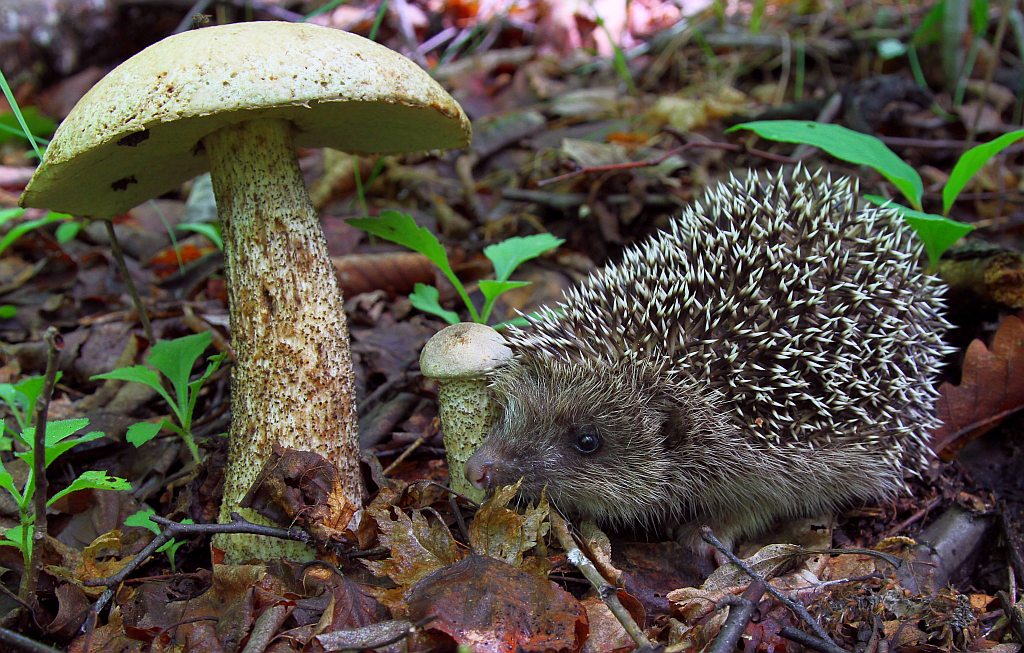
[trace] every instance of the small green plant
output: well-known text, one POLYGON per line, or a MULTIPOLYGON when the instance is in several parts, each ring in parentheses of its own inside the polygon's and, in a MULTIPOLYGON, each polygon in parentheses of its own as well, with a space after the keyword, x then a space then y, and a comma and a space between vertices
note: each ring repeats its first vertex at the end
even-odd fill
POLYGON ((13 115, 16 122, 21 129, 21 133, 29 142, 37 158, 42 161, 43 155, 43 150, 49 144, 43 139, 37 138, 33 133, 32 128, 29 124, 29 119, 33 117, 30 113, 28 118, 21 109, 5 76, 0 69, 0 88, 11 109, 13 115))
POLYGON ((629 68, 627 59, 622 49, 613 37, 604 20, 599 15, 596 19, 597 26, 601 29, 612 46, 613 52, 612 65, 617 75, 626 86, 631 95, 636 95, 638 91, 631 72, 629 68))
POLYGON ((959 239, 973 230, 972 226, 948 218, 953 204, 970 179, 992 158, 1004 149, 1024 138, 1024 129, 1008 133, 988 143, 979 145, 965 152, 956 163, 943 190, 943 215, 924 212, 922 207, 923 183, 918 173, 877 138, 836 125, 802 121, 781 120, 744 123, 732 127, 728 131, 748 129, 769 140, 812 145, 842 160, 859 165, 865 165, 879 172, 897 188, 911 206, 907 207, 874 195, 865 195, 866 200, 879 205, 887 205, 899 212, 922 240, 932 266, 936 265, 941 255, 959 239))
POLYGON ((225 355, 220 354, 209 357, 206 369, 198 379, 189 381, 193 367, 213 338, 208 331, 171 340, 160 341, 154 345, 145 362, 151 367, 142 365, 120 368, 91 377, 95 379, 108 379, 139 383, 148 386, 158 393, 167 402, 177 422, 166 419, 156 422, 142 422, 132 425, 127 432, 127 440, 137 447, 149 441, 165 428, 179 435, 184 441, 195 462, 200 462, 199 451, 192 432, 193 413, 202 385, 219 369, 225 355), (169 381, 174 393, 173 398, 164 387, 157 371, 169 381))
MULTIPOLYGON (((66 230, 62 231, 61 227, 70 224, 77 224, 69 221, 73 219, 71 215, 51 211, 39 218, 24 221, 11 227, 0 240, 0 255, 22 236, 33 230, 55 222, 64 223, 58 228, 57 237, 59 242, 63 243, 69 240, 66 230)), ((11 221, 21 217, 25 213, 24 209, 18 208, 0 209, 0 227, 11 221)))
MULTIPOLYGON (((37 481, 34 475, 35 452, 34 447, 35 425, 31 424, 33 407, 43 389, 44 381, 43 376, 32 376, 16 384, 0 384, 0 397, 14 417, 17 427, 4 426, 4 436, 7 440, 7 450, 11 449, 12 441, 20 445, 14 455, 27 464, 27 474, 19 487, 6 467, 0 461, 0 485, 12 498, 18 509, 20 524, 4 531, 0 546, 10 546, 19 549, 26 565, 30 564, 35 520, 32 510, 37 481)), ((59 457, 77 445, 104 437, 103 432, 95 431, 76 436, 74 435, 89 425, 87 417, 47 422, 43 465, 47 468, 59 457)), ((105 471, 85 471, 65 488, 52 496, 47 502, 48 507, 63 497, 73 492, 86 489, 107 490, 130 490, 131 486, 126 479, 108 476, 105 471)))
MULTIPOLYGON (((478 311, 472 302, 464 286, 453 271, 445 249, 430 231, 417 225, 410 215, 394 211, 384 211, 379 218, 363 218, 348 220, 350 224, 371 234, 421 253, 437 266, 454 287, 466 306, 473 322, 487 323, 497 298, 506 291, 528 285, 529 282, 510 280, 511 275, 519 265, 561 245, 564 241, 549 234, 540 234, 524 237, 515 237, 484 248, 484 254, 494 266, 495 279, 479 281, 479 288, 484 297, 484 306, 478 311)), ((418 282, 410 296, 411 305, 422 311, 436 315, 451 324, 459 323, 459 315, 440 306, 438 289, 418 282)), ((496 325, 499 329, 507 323, 496 325)))
MULTIPOLYGON (((0 383, 0 400, 7 406, 15 421, 16 428, 12 428, 5 420, 0 437, 0 451, 11 451, 14 438, 20 438, 22 433, 30 427, 33 418, 32 411, 44 387, 44 376, 29 376, 16 384, 0 383)), ((59 382, 62 373, 58 372, 54 382, 59 382)))
POLYGON ((188 223, 181 223, 176 226, 176 229, 199 234, 205 237, 213 243, 218 250, 223 251, 224 247, 223 240, 219 223, 197 222, 190 222, 188 223))
MULTIPOLYGON (((145 506, 143 509, 127 517, 124 522, 126 526, 141 527, 151 531, 158 536, 161 531, 160 527, 149 518, 156 514, 152 508, 145 506)), ((173 538, 158 548, 156 552, 166 552, 172 572, 176 572, 176 552, 185 542, 173 538)), ((185 519, 180 523, 185 524, 194 524, 193 520, 189 519, 185 519)))

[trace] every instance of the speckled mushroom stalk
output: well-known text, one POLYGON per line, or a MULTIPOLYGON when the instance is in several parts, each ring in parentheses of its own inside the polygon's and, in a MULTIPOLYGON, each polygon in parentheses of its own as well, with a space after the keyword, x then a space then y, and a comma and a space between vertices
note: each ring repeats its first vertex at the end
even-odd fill
POLYGON ((420 362, 422 375, 439 381, 438 405, 450 477, 450 489, 475 500, 483 499, 484 491, 474 486, 465 475, 465 464, 484 440, 497 414, 497 407, 487 386, 486 374, 512 355, 505 343, 504 338, 489 326, 473 323, 460 323, 442 329, 428 341, 421 353, 420 362))
MULTIPOLYGON (((292 146, 292 125, 285 120, 263 119, 226 127, 203 138, 223 228, 231 328, 236 361, 233 369, 231 438, 220 519, 227 522, 233 510, 250 520, 263 521, 254 512, 237 507, 271 454, 273 444, 319 453, 338 466, 348 498, 355 506, 361 502, 361 480, 358 468, 357 425, 348 329, 340 291, 317 215, 309 199, 292 146)), ((253 536, 225 536, 215 542, 235 560, 265 557, 271 541, 253 536)), ((286 543, 292 548, 281 555, 295 556, 296 544, 286 543)))

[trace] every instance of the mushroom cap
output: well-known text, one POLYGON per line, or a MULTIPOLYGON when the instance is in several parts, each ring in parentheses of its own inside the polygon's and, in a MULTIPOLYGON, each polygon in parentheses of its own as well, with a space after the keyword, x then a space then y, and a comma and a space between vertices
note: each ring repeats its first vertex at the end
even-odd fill
POLYGON ((491 327, 476 323, 458 323, 447 327, 435 334, 426 344, 421 352, 420 361, 421 372, 425 376, 443 381, 457 379, 467 380, 481 378, 496 366, 512 356, 512 352, 501 335, 491 327))
POLYGON ((20 204, 97 217, 113 216, 177 186, 209 168, 200 139, 226 125, 259 118, 286 119, 295 125, 294 144, 304 147, 329 147, 360 154, 388 154, 460 147, 468 143, 471 131, 468 119, 453 98, 421 68, 403 56, 363 37, 321 26, 280 22, 252 22, 204 28, 168 37, 133 56, 100 80, 77 104, 57 130, 40 165, 21 198, 20 204))

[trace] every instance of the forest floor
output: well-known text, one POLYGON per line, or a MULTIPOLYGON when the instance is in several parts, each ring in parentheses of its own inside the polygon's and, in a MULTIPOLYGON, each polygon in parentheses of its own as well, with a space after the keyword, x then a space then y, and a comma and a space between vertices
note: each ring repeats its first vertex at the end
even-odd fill
POLYGON ((322 651, 326 650, 629 651, 646 642, 672 650, 975 651, 1020 652, 1024 623, 1019 580, 1024 577, 1024 143, 1006 136, 1021 128, 1024 97, 1024 19, 1015 2, 904 2, 718 3, 633 0, 478 2, 465 0, 148 2, 143 0, 16 0, 1 7, 0 68, 40 151, 85 92, 115 66, 168 35, 209 25, 256 20, 306 21, 361 34, 413 59, 454 96, 473 123, 468 148, 429 155, 357 157, 331 150, 299 149, 299 161, 344 293, 354 366, 367 505, 345 524, 314 523, 333 481, 320 458, 282 451, 278 482, 291 489, 267 509, 319 548, 319 559, 227 565, 209 536, 217 521, 228 448, 232 355, 223 247, 208 178, 189 182, 112 218, 113 229, 150 323, 146 329, 121 274, 105 221, 16 207, 39 160, 10 104, 0 104, 0 397, 6 409, 0 472, 0 649, 32 651, 322 651), (438 287, 438 307, 468 317, 454 286, 429 260, 353 227, 348 220, 399 210, 436 235, 477 307, 492 269, 484 248, 514 237, 549 233, 565 242, 525 263, 513 277, 532 284, 502 293, 492 311, 496 322, 535 310, 661 227, 728 175, 804 167, 859 179, 861 192, 901 200, 899 190, 879 171, 805 144, 770 140, 732 125, 761 120, 817 121, 872 135, 907 163, 922 182, 918 209, 974 227, 932 267, 948 285, 951 353, 943 370, 931 467, 895 500, 792 523, 738 549, 741 557, 762 549, 746 572, 727 565, 708 576, 707 560, 662 537, 602 533, 590 524, 567 525, 548 505, 519 506, 502 492, 482 507, 450 494, 435 383, 419 374, 420 349, 447 322, 408 299, 419 283, 438 287), (198 446, 196 463, 156 385, 95 378, 116 369, 152 365, 163 355, 195 382, 189 432, 198 446), (47 524, 33 559, 24 530, 33 523, 32 427, 40 394, 47 421, 47 524), (950 207, 942 195, 963 152, 1002 137, 1006 146, 987 155, 950 207), (45 388, 48 354, 58 350, 52 395, 45 388), (574 547, 583 549, 599 573, 584 577, 574 547), (159 536, 160 551, 142 551, 159 536))

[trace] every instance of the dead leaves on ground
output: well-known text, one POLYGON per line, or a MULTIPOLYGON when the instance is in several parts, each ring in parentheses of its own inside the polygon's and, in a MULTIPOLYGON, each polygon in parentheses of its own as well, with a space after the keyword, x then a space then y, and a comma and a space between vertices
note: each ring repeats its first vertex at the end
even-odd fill
POLYGON ((420 637, 468 645, 475 651, 579 651, 588 633, 586 611, 573 596, 547 578, 548 558, 538 554, 548 527, 548 504, 544 501, 520 514, 507 507, 517 488, 505 488, 480 508, 469 529, 469 549, 459 546, 445 523, 418 510, 408 515, 379 500, 368 510, 380 527, 380 542, 391 551, 386 560, 364 562, 376 576, 390 580, 395 587, 371 590, 394 614, 428 624, 420 637))
POLYGON ((960 385, 945 383, 940 387, 940 398, 935 409, 943 424, 933 433, 933 450, 948 455, 961 447, 972 437, 977 437, 993 428, 1009 415, 1024 408, 1024 319, 1011 315, 1002 321, 989 346, 976 339, 968 347, 964 360, 960 385))

